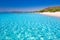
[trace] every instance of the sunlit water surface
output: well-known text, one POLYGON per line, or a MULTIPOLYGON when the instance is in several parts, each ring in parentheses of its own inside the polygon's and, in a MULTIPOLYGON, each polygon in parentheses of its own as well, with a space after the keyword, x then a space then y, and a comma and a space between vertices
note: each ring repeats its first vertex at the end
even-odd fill
POLYGON ((30 14, 27 13, 23 14, 25 13, 21 14, 23 13, 18 14, 20 13, 14 13, 16 14, 12 13, 1 13, 0 16, 0 40, 60 40, 60 18, 52 17, 46 16, 39 14, 34 14, 28 13, 30 14))

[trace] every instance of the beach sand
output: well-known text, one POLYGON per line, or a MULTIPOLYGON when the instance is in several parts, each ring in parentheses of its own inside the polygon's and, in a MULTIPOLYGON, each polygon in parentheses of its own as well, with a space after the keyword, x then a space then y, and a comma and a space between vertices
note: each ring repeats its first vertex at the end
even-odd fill
POLYGON ((44 15, 51 16, 60 17, 60 12, 42 12, 44 13, 39 13, 44 15))

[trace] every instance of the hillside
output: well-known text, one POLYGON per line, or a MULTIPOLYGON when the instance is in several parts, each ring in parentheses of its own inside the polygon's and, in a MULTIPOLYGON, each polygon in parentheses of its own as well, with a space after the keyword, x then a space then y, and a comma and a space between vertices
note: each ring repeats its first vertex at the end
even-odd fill
POLYGON ((58 7, 50 7, 43 9, 37 12, 57 12, 58 11, 59 13, 60 9, 60 6, 56 6, 58 7))

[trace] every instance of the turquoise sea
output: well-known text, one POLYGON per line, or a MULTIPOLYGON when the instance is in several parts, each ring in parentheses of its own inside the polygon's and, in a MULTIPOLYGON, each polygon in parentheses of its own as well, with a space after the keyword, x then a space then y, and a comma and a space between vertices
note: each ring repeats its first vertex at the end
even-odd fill
POLYGON ((0 13, 0 40, 60 40, 60 18, 54 17, 46 16, 39 14, 35 13, 37 14, 31 13, 0 13))

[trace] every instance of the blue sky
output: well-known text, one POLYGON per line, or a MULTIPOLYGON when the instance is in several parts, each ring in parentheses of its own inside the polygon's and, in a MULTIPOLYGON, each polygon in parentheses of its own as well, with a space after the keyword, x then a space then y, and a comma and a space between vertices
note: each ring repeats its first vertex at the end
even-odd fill
POLYGON ((53 6, 60 6, 60 0, 0 0, 0 8, 7 9, 7 8, 11 9, 15 9, 19 10, 28 11, 29 9, 29 11, 33 10, 37 10, 42 9, 46 7, 53 6))

